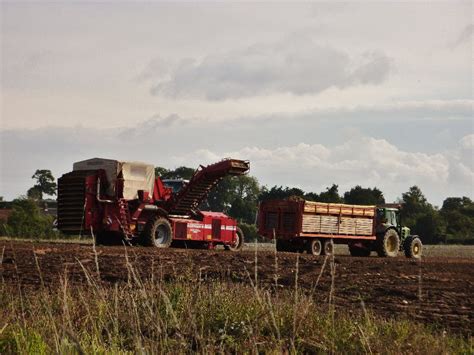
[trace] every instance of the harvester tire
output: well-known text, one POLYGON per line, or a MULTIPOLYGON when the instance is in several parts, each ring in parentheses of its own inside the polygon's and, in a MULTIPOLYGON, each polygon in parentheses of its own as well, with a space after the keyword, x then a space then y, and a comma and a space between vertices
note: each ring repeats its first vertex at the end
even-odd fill
POLYGON ((377 242, 377 250, 378 256, 383 257, 397 257, 400 247, 400 239, 396 230, 392 229, 388 229, 384 234, 379 236, 377 242))
POLYGON ((422 255, 422 243, 419 237, 415 235, 411 235, 407 237, 406 238, 403 244, 404 252, 406 257, 409 258, 420 259, 422 255))
POLYGON ((350 243, 349 246, 349 251, 351 256, 360 257, 369 257, 371 253, 371 252, 370 248, 368 248, 353 246, 350 243))
POLYGON ((315 255, 322 255, 323 253, 323 244, 320 239, 316 238, 313 238, 308 241, 307 245, 308 249, 307 247, 308 254, 315 255))
POLYGON ((236 232, 236 239, 234 244, 224 245, 224 246, 226 250, 234 251, 240 251, 242 248, 244 244, 244 235, 242 231, 239 227, 237 227, 236 232))
POLYGON ((329 256, 333 254, 334 252, 334 244, 332 239, 325 239, 323 244, 322 255, 326 255, 329 256))
POLYGON ((155 216, 147 222, 144 229, 142 233, 142 244, 146 246, 154 246, 160 248, 167 248, 171 245, 172 241, 172 230, 171 225, 167 219, 159 216, 155 216))

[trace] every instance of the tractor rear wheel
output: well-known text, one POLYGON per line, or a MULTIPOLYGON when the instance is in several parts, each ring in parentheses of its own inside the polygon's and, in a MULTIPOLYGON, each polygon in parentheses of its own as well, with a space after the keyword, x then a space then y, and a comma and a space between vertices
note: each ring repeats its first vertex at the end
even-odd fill
POLYGON ((403 244, 405 256, 409 258, 411 258, 420 259, 422 254, 422 243, 419 237, 414 235, 409 235, 405 240, 403 244))
POLYGON ((155 216, 147 222, 144 229, 142 233, 142 244, 148 246, 154 246, 160 248, 167 248, 171 245, 172 241, 172 230, 171 225, 167 219, 159 216, 155 216))
POLYGON ((378 237, 377 244, 377 252, 380 257, 396 257, 398 254, 400 246, 400 240, 397 231, 393 229, 388 229, 385 234, 378 237))
POLYGON ((242 249, 244 242, 244 235, 242 231, 239 227, 237 227, 235 236, 235 240, 233 244, 224 245, 224 246, 226 250, 235 251, 239 251, 242 249))
POLYGON ((333 254, 334 252, 334 244, 332 239, 326 239, 325 241, 324 239, 322 254, 325 255, 329 256, 333 254))
POLYGON ((308 247, 307 250, 309 254, 314 255, 321 255, 323 252, 323 245, 320 239, 316 238, 313 238, 308 241, 307 246, 308 247))

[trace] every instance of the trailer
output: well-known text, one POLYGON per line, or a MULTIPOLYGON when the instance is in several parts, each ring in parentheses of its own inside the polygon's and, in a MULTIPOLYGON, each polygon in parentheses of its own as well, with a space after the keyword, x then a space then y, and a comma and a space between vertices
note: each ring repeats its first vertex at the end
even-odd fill
POLYGON ((421 258, 422 246, 421 239, 415 235, 410 235, 410 229, 401 225, 399 206, 389 205, 382 206, 338 204, 309 201, 297 198, 283 200, 271 200, 262 202, 259 207, 258 220, 258 231, 261 236, 270 239, 275 239, 277 251, 305 251, 314 255, 329 255, 333 253, 335 243, 348 245, 351 256, 368 256, 375 250, 380 257, 395 257, 401 249, 407 257, 416 258, 421 258))
POLYGON ((123 242, 163 248, 175 245, 213 248, 219 244, 230 250, 241 250, 244 237, 235 220, 222 213, 199 210, 199 205, 223 177, 230 175, 236 176, 248 173, 250 162, 233 159, 225 159, 214 164, 199 167, 189 181, 162 181, 159 177, 155 177, 155 171, 153 165, 137 162, 128 162, 99 158, 95 158, 75 163, 72 171, 58 179, 58 229, 65 234, 93 235, 99 244, 114 244, 123 242))

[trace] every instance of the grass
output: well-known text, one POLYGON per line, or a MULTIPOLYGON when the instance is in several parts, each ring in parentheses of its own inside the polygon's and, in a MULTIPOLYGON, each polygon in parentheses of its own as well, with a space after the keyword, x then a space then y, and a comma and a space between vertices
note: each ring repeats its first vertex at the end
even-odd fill
MULTIPOLYGON (((100 282, 98 269, 93 271, 83 268, 87 281, 81 285, 72 285, 65 273, 57 285, 49 286, 42 285, 38 290, 26 290, 2 283, 0 290, 0 353, 31 353, 40 354, 59 353, 76 354, 175 353, 197 352, 202 353, 282 353, 425 353, 435 354, 456 353, 473 353, 472 340, 434 331, 426 326, 409 321, 378 318, 370 313, 361 301, 359 316, 339 314, 332 301, 338 290, 332 287, 326 303, 318 303, 313 296, 318 290, 317 283, 311 293, 299 289, 296 271, 294 287, 286 289, 279 288, 277 277, 274 286, 265 288, 258 286, 258 281, 249 270, 247 283, 232 283, 224 281, 209 282, 201 279, 198 272, 191 269, 175 282, 167 282, 159 278, 140 279, 132 265, 128 262, 128 282, 111 286, 100 282)), ((321 270, 326 267, 334 277, 337 272, 334 260, 328 258, 321 270)), ((275 254, 275 271, 279 270, 275 254)))

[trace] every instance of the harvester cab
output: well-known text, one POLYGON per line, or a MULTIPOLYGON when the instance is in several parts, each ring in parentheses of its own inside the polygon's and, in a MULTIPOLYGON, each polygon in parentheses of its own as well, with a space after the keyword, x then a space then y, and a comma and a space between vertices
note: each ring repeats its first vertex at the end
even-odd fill
POLYGON ((175 194, 182 190, 189 182, 189 180, 181 179, 162 179, 163 185, 167 188, 171 189, 174 194, 175 192, 175 194))
POLYGON ((420 258, 421 256, 422 244, 419 236, 415 235, 411 235, 411 231, 409 227, 403 226, 400 212, 403 205, 397 204, 377 206, 376 232, 377 236, 377 241, 375 249, 380 256, 396 256, 399 251, 403 251, 407 257, 420 258))

